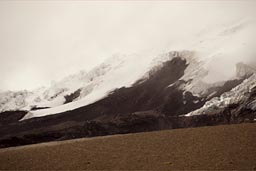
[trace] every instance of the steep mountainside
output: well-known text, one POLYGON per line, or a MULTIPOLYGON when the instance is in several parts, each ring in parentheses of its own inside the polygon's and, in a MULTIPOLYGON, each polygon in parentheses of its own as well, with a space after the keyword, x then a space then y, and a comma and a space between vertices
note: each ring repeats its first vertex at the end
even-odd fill
MULTIPOLYGON (((245 113, 240 113, 233 115, 230 111, 225 108, 222 110, 216 109, 214 115, 198 115, 189 117, 182 115, 199 108, 203 106, 206 101, 206 97, 199 97, 195 96, 191 93, 181 89, 185 83, 180 79, 184 74, 187 67, 186 60, 180 57, 176 57, 164 63, 162 67, 151 71, 147 79, 141 80, 130 87, 117 89, 104 98, 92 104, 58 114, 18 121, 21 117, 15 112, 5 112, 5 115, 1 114, 2 118, 7 121, 0 124, 0 134, 1 136, 0 143, 3 147, 57 140, 69 139, 83 137, 124 133, 150 131, 164 129, 189 127, 209 125, 236 123, 242 122, 248 119, 252 121, 256 114, 251 110, 245 113), (7 119, 8 114, 17 117, 7 119)), ((213 87, 217 95, 223 92, 228 92, 234 87, 239 86, 241 80, 236 80, 221 86, 213 87)), ((253 76, 243 82, 244 83, 248 82, 247 80, 252 80, 253 76)), ((26 114, 21 112, 19 113, 24 116, 26 114)), ((31 114, 27 113, 25 118, 31 114)), ((251 94, 256 93, 251 90, 251 94)), ((255 100, 254 96, 250 97, 255 100)))
MULTIPOLYGON (((88 72, 83 71, 65 78, 60 81, 53 83, 50 87, 40 88, 31 92, 26 91, 14 92, 0 92, 0 111, 29 110, 31 114, 25 119, 59 113, 78 108, 95 102, 105 97, 113 90, 119 88, 132 86, 136 81, 147 78, 151 71, 161 67, 162 63, 179 56, 186 59, 188 65, 181 79, 185 82, 182 89, 192 93, 194 96, 203 97, 208 95, 214 93, 213 88, 219 86, 223 86, 227 81, 246 78, 255 72, 256 63, 254 59, 256 54, 254 50, 255 40, 250 38, 256 36, 254 31, 256 27, 255 21, 247 19, 228 25, 223 25, 217 26, 213 29, 205 29, 205 30, 189 40, 179 40, 182 44, 173 44, 167 52, 160 55, 150 54, 145 54, 115 55, 108 59, 99 66, 88 72), (44 108, 52 108, 50 109, 42 109, 44 108)), ((213 96, 210 96, 206 99, 209 99, 213 96)), ((173 85, 170 82, 170 87, 173 85)))
POLYGON ((168 51, 159 55, 149 54, 114 55, 97 67, 88 72, 81 71, 52 84, 50 87, 40 88, 34 91, 0 92, 0 143, 3 147, 7 146, 27 144, 47 141, 68 139, 81 137, 156 130, 163 129, 177 128, 247 122, 254 122, 256 106, 255 99, 256 81, 256 51, 252 48, 256 41, 248 38, 255 36, 255 22, 245 20, 230 26, 222 26, 215 29, 201 33, 191 40, 184 42, 183 46, 174 46, 168 51))

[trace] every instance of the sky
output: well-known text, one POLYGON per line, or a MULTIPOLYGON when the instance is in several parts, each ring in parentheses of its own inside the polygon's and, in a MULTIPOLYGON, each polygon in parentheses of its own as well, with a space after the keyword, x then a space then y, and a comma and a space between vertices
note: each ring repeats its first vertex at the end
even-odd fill
POLYGON ((88 71, 99 64, 112 55, 118 53, 128 54, 133 53, 142 53, 147 52, 158 53, 164 51, 169 47, 177 40, 187 38, 197 33, 206 27, 210 27, 217 24, 230 22, 254 15, 256 5, 255 1, 232 1, 230 0, 222 1, 118 1, 59 1, 0 1, 0 90, 19 90, 26 89, 31 90, 43 86, 47 86, 54 80, 59 80, 64 77, 82 70, 88 71))

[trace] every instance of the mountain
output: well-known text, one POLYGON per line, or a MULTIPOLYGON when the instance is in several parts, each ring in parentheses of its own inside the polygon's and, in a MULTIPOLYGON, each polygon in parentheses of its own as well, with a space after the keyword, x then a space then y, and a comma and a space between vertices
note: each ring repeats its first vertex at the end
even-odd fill
POLYGON ((256 107, 255 97, 256 91, 256 62, 255 58, 256 52, 253 47, 256 43, 252 38, 255 34, 256 23, 252 20, 243 20, 232 24, 217 26, 213 29, 207 29, 188 40, 180 40, 181 44, 174 44, 167 51, 157 55, 149 53, 133 54, 128 55, 120 54, 114 55, 95 68, 88 72, 82 71, 54 83, 49 87, 43 87, 30 92, 25 90, 16 92, 9 91, 0 93, 0 132, 1 138, 0 143, 3 147, 48 141, 68 139, 80 137, 136 132, 199 126, 235 123, 254 120, 256 107))

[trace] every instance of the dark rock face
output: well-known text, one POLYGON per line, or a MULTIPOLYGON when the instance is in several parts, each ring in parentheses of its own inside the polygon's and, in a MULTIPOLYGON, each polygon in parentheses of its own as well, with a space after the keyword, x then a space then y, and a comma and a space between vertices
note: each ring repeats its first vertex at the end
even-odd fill
MULTIPOLYGON (((170 129, 203 126, 208 126, 222 124, 240 123, 255 117, 255 113, 246 109, 245 105, 232 105, 225 109, 217 110, 206 115, 187 117, 181 115, 202 107, 205 103, 205 99, 193 96, 191 92, 185 92, 178 87, 186 83, 182 80, 178 80, 184 75, 184 72, 187 67, 186 61, 178 56, 170 61, 165 62, 161 68, 152 72, 148 79, 136 83, 131 87, 125 87, 115 90, 105 98, 94 103, 74 110, 54 115, 31 119, 18 122, 27 112, 18 112, 4 113, 0 114, 0 147, 5 147, 14 146, 44 142, 86 137, 140 132, 170 129)), ((223 87, 216 87, 212 90, 217 92, 214 96, 221 94, 226 91, 228 91, 241 82, 241 80, 234 80, 226 83, 223 87)), ((65 97, 67 103, 72 101, 80 95, 80 89, 70 95, 65 97)), ((251 101, 255 99, 256 93, 252 94, 251 101)))
POLYGON ((238 79, 230 80, 224 83, 224 85, 222 86, 213 87, 208 90, 210 95, 211 93, 216 92, 211 98, 214 97, 218 97, 222 95, 224 93, 229 91, 233 88, 240 84, 247 78, 249 78, 249 76, 245 76, 245 77, 238 79))
MULTIPOLYGON (((165 63, 161 69, 157 71, 149 77, 149 79, 141 83, 128 88, 124 88, 118 89, 114 91, 106 98, 97 102, 97 106, 96 109, 102 113, 106 114, 110 114, 129 113, 140 111, 155 110, 161 111, 169 115, 178 115, 184 112, 190 111, 199 107, 203 105, 203 103, 193 104, 184 104, 183 91, 178 89, 179 84, 177 84, 177 87, 167 87, 171 84, 175 82, 184 75, 184 72, 187 66, 186 61, 179 58, 174 58, 174 59, 165 63)), ((188 98, 187 101, 198 100, 198 98, 188 93, 184 98, 188 98)))
POLYGON ((82 89, 79 89, 77 90, 73 93, 72 93, 69 95, 64 96, 65 100, 64 104, 69 103, 73 101, 80 96, 81 90, 82 89))
POLYGON ((25 111, 5 111, 7 112, 2 112, 0 115, 0 126, 3 125, 14 123, 18 122, 21 119, 25 116, 27 112, 25 111))
POLYGON ((35 106, 31 108, 32 112, 33 110, 37 110, 46 109, 50 107, 39 107, 35 106))

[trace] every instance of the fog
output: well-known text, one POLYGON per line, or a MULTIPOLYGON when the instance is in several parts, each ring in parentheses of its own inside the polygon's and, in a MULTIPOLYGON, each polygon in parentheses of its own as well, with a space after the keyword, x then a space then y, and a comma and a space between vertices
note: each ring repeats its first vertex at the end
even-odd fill
POLYGON ((206 27, 210 27, 223 23, 230 23, 248 16, 255 16, 254 8, 256 4, 254 1, 239 1, 184 1, 180 2, 172 1, 164 1, 160 2, 144 1, 137 2, 133 1, 128 2, 110 1, 98 1, 94 2, 90 1, 35 1, 0 1, 0 76, 1 80, 0 89, 7 90, 33 89, 42 86, 48 86, 52 80, 58 80, 63 77, 81 70, 88 70, 102 62, 113 54, 118 53, 159 53, 165 50, 178 40, 191 37, 199 32, 206 27))

